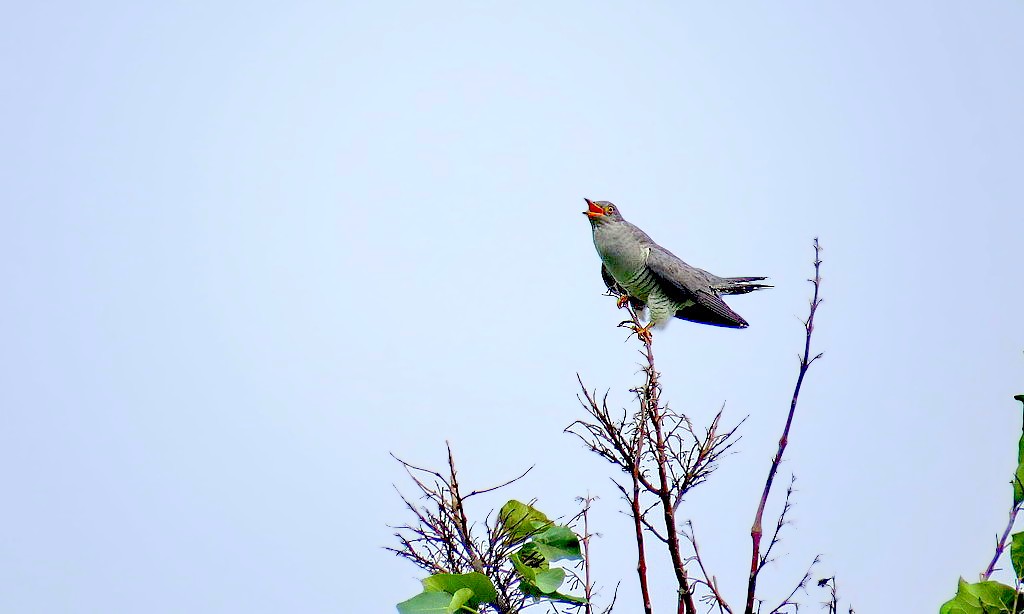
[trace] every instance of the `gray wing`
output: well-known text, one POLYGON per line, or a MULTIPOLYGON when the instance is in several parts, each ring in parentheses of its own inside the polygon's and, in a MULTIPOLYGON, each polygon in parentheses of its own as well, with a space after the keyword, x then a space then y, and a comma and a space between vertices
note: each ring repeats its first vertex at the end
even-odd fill
POLYGON ((616 294, 622 294, 624 291, 615 279, 611 275, 604 263, 602 261, 601 268, 601 276, 608 290, 616 294))
POLYGON ((653 244, 647 261, 647 266, 664 294, 676 302, 692 304, 677 311, 675 317, 700 323, 733 328, 746 328, 748 323, 719 298, 711 283, 710 274, 687 264, 660 246, 653 244))

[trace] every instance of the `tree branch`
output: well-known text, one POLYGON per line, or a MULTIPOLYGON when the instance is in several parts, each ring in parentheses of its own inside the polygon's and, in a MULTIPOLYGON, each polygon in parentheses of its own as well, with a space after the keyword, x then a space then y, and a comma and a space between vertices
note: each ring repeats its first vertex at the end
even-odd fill
POLYGON ((814 265, 815 277, 810 281, 813 285, 813 297, 810 303, 809 317, 805 323, 805 346, 800 361, 799 371, 786 422, 778 445, 778 449, 772 461, 751 530, 752 548, 750 571, 747 590, 745 614, 753 614, 757 579, 759 572, 764 566, 759 551, 762 534, 762 522, 764 510, 773 482, 787 444, 790 430, 794 417, 803 380, 811 364, 823 355, 821 353, 810 358, 810 349, 815 313, 821 302, 819 292, 821 284, 820 267, 822 263, 820 256, 821 252, 819 241, 815 238, 813 244, 815 254, 814 265))

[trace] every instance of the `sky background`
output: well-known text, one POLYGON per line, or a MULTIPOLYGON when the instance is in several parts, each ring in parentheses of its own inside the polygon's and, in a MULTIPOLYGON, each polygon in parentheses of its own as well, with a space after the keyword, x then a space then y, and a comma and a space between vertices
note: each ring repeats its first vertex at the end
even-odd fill
MULTIPOLYGON (((677 322, 655 337, 666 400, 702 425, 725 402, 728 423, 748 417, 735 453, 683 506, 728 600, 742 602, 752 517, 791 395, 810 285, 813 236, 823 244, 823 297, 813 349, 826 352, 806 382, 776 495, 791 472, 798 476, 792 524, 761 584, 765 600, 781 600, 817 553, 824 557, 814 576, 837 575, 841 597, 859 612, 931 612, 985 567, 1008 511, 1024 380, 1021 231, 1024 222, 1024 4, 1010 1, 797 3, 604 2, 216 2, 34 2, 8 7, 1 30, 0 153, 0 484, 0 612, 386 612, 419 590, 420 571, 382 549, 394 543, 388 525, 409 521, 391 484, 412 492, 389 450, 417 464, 441 467, 450 440, 467 488, 492 486, 536 464, 529 477, 469 509, 478 520, 509 498, 531 499, 552 516, 573 515, 576 496, 595 493, 593 567, 606 598, 620 579, 620 612, 639 612, 630 526, 609 482, 613 469, 561 431, 579 416, 576 374, 619 406, 628 404, 639 360, 601 283, 582 198, 606 199, 683 260, 722 275, 769 275, 776 288, 729 301, 752 325, 741 332, 677 322)), ((652 576, 656 606, 673 601, 672 576, 663 564, 652 576)), ((815 589, 801 598, 812 612, 825 595, 815 589)))

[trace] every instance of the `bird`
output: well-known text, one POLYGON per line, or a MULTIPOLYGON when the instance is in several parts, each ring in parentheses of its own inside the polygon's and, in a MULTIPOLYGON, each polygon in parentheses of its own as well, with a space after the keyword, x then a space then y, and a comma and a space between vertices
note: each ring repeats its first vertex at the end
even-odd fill
POLYGON ((609 291, 619 296, 619 308, 628 301, 638 313, 647 308, 649 321, 646 325, 635 330, 642 339, 649 340, 651 326, 664 326, 672 317, 697 323, 736 329, 748 328, 749 323, 722 300, 721 295, 743 294, 773 286, 762 283, 768 277, 758 276, 723 278, 688 264, 654 241, 642 230, 624 219, 619 208, 609 201, 594 201, 584 198, 588 208, 584 213, 591 224, 594 245, 602 261, 601 276, 609 291))

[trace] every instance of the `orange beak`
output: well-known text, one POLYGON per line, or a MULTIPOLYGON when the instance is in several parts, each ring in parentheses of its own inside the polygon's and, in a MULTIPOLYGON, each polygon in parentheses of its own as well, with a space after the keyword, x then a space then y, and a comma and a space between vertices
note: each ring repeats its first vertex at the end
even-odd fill
POLYGON ((586 215, 590 218, 594 218, 599 217, 605 215, 605 211, 599 206, 586 197, 584 199, 588 206, 589 210, 582 213, 586 215))

